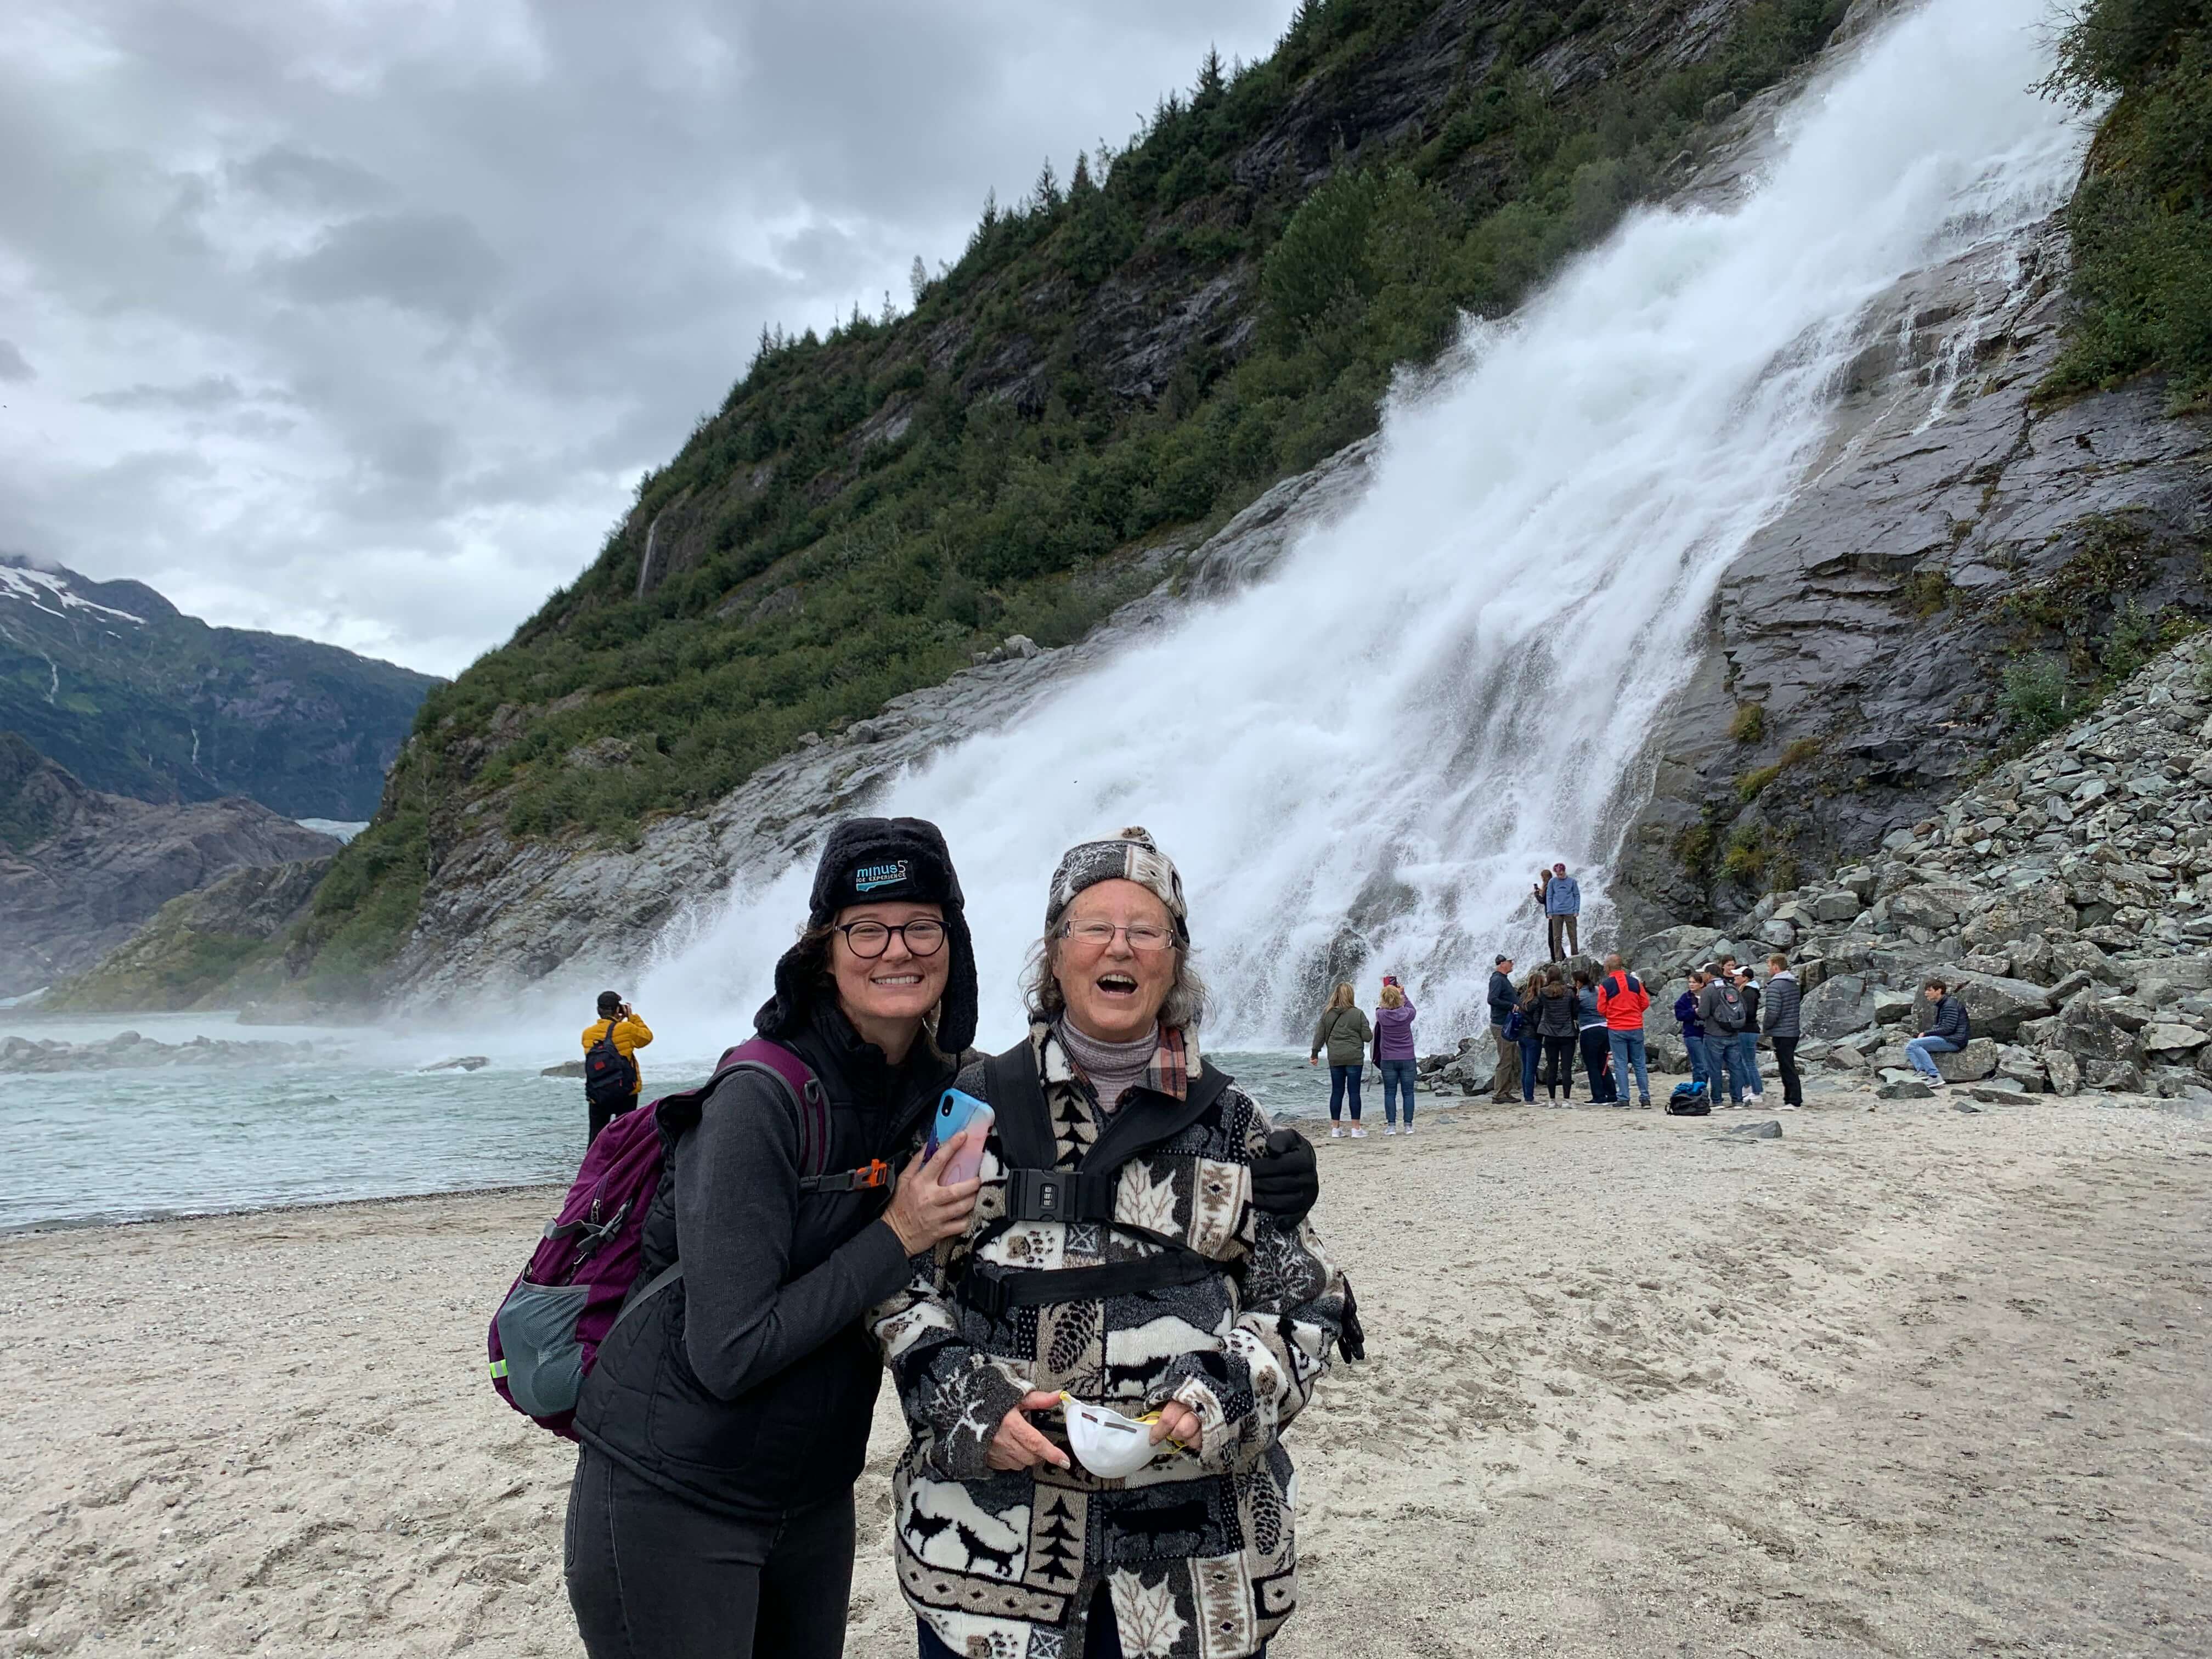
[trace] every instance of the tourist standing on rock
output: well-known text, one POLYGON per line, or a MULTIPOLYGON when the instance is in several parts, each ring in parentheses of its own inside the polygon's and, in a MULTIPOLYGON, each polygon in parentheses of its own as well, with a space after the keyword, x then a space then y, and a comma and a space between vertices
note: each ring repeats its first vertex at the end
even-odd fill
POLYGON ((588 1115, 587 1148, 611 1120, 636 1107, 641 1089, 641 1070, 635 1057, 636 1050, 653 1042, 653 1032, 617 991, 605 991, 597 997, 598 1018, 581 1031, 588 1115))
POLYGON ((1496 957, 1487 988, 1487 1003, 1496 1054, 1492 1097, 1494 1103, 1510 1103, 1517 1099, 1521 1063, 1518 1045, 1507 1030, 1516 1001, 1510 975, 1516 963, 1510 957, 1501 954, 1496 957))
POLYGON ((1713 1078, 1700 1013, 1702 994, 1708 980, 1704 969, 1692 969, 1689 973, 1686 990, 1676 999, 1674 1012, 1687 1054, 1692 1083, 1707 1085, 1709 1095, 1717 1095, 1718 1088, 1713 1078))
POLYGON ((987 1192, 963 1238, 916 1261, 905 1288, 869 1316, 899 1394, 912 1439, 897 1465, 888 1511, 896 1578, 919 1623, 921 1659, 983 1655, 1149 1656, 1240 1659, 1262 1652, 1296 1602, 1295 1480, 1281 1431, 1310 1402, 1333 1344, 1358 1340, 1347 1288, 1310 1225, 1253 1207, 1261 1157, 1277 1134, 1259 1107, 1200 1053, 1206 990, 1194 972, 1183 888, 1172 864, 1141 829, 1070 848, 1054 872, 1025 994, 1032 1026, 1018 1047, 963 1069, 957 1085, 995 1109, 982 1167, 987 1192))
POLYGON ((1547 921, 1551 959, 1556 963, 1579 954, 1578 926, 1580 899, 1578 882, 1567 873, 1567 867, 1563 862, 1555 864, 1544 890, 1544 905, 1547 921))
POLYGON ((1963 1000, 1950 994, 1947 982, 1932 977, 1923 985, 1923 997, 1931 1008, 1928 1029, 1905 1045, 1909 1063, 1935 1088, 1948 1086, 1933 1057, 1938 1054, 1961 1051, 1971 1039, 1970 1018, 1963 1000))
POLYGON ((1414 1033, 1415 1009, 1395 976, 1385 976, 1374 1019, 1374 1055, 1382 1076, 1386 1112, 1386 1136, 1398 1133, 1398 1102, 1402 1097, 1404 1134, 1413 1133, 1417 1056, 1414 1033))
POLYGON ((1556 1103, 1563 1097, 1571 1104, 1575 1044, 1578 1014, 1577 1003, 1561 971, 1556 966, 1547 970, 1536 1003, 1535 1028, 1543 1047, 1544 1064, 1542 1080, 1547 1101, 1556 1103))
POLYGON ((1610 953, 1606 959, 1607 973, 1598 987, 1598 1007, 1606 1022, 1615 1103, 1625 1109, 1628 1104, 1627 1091, 1632 1070, 1641 1109, 1650 1109, 1652 1103, 1647 1066, 1644 1020, 1650 1004, 1650 996, 1640 980, 1630 971, 1620 953, 1610 953))
POLYGON ((1777 953, 1768 958, 1769 977, 1762 1001, 1764 1029, 1773 1051, 1784 1086, 1783 1109, 1795 1110, 1802 1107, 1802 1081, 1796 1063, 1796 1053, 1801 1036, 1801 988, 1785 957, 1777 953))
POLYGON ((1577 1030, 1583 1067, 1589 1082, 1593 1104, 1611 1104, 1619 1099, 1609 1063, 1607 1033, 1604 1014, 1599 1006, 1599 990, 1589 971, 1577 969, 1573 976, 1577 1012, 1577 1030))
POLYGON ((795 1054, 812 1075, 804 1103, 781 1077, 749 1064, 731 1067, 672 1142, 667 1171, 645 1224, 638 1285, 585 1379, 574 1424, 582 1447, 570 1496, 565 1558, 568 1593, 590 1659, 829 1659, 842 1651, 855 1539, 854 1483, 862 1469, 882 1364, 861 1316, 908 1282, 911 1258, 963 1231, 980 1182, 940 1180, 963 1136, 925 1164, 917 1152, 891 1191, 884 1164, 911 1147, 975 1031, 977 983, 961 889, 941 835, 921 819, 861 818, 833 829, 817 867, 805 932, 775 966, 775 993, 754 1018, 758 1034, 795 1054), (806 1167, 842 1174, 803 1178, 806 1167))
POLYGON ((1324 1047, 1328 1053, 1331 1079, 1329 1105, 1332 1139, 1341 1136, 1340 1109, 1348 1095, 1352 1138, 1365 1138, 1361 1124, 1361 1085, 1367 1048, 1373 1034, 1365 1014, 1356 1006, 1356 988, 1349 982, 1337 985, 1331 1001, 1316 1023, 1309 1065, 1316 1064, 1324 1047))
POLYGON ((1759 1033, 1762 994, 1750 968, 1747 963, 1734 969, 1735 983, 1743 1001, 1745 1025, 1734 1041, 1739 1076, 1745 1085, 1746 1097, 1753 1105, 1763 1105, 1763 1083, 1757 1064, 1757 1047, 1759 1033))

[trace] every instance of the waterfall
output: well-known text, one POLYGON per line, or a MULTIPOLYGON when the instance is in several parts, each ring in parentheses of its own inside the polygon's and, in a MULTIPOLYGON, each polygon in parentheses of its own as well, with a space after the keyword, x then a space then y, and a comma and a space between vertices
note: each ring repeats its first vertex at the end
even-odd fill
MULTIPOLYGON (((1384 970, 1406 979, 1432 1039, 1475 1028, 1492 952, 1535 957, 1542 927, 1528 896, 1536 867, 1563 859, 1583 880, 1585 947, 1607 937, 1606 870, 1639 787, 1645 740, 1688 674, 1718 580, 1752 535, 1784 507, 1823 443, 1842 370, 1862 343, 1869 304, 1902 276, 2046 216, 2069 193, 2084 135, 2032 88, 2049 66, 2037 15, 2013 0, 1935 0, 1875 32, 1798 97, 1761 181, 1732 208, 1641 210, 1507 324, 1473 326, 1445 370, 1394 399, 1361 500, 1287 550, 1270 574, 1066 684, 1006 729, 956 740, 871 805, 938 821, 952 843, 977 936, 988 1044, 1018 1030, 1017 975, 1041 924, 1046 880, 1066 845, 1134 823, 1148 826, 1185 875, 1200 966, 1216 993, 1215 1044, 1302 1042, 1323 979, 1356 962, 1364 995, 1384 970)), ((741 878, 721 917, 647 977, 653 1003, 748 1012, 805 907, 807 869, 741 878)))

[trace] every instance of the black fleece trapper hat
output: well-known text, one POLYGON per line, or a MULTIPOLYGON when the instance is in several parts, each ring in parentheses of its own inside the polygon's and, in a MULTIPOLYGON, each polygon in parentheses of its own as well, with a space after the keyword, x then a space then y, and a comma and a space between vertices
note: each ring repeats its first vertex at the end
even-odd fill
MULTIPOLYGON (((973 1043, 977 1019, 977 976, 962 890, 944 836, 933 823, 917 817, 847 819, 831 830, 820 855, 811 890, 807 926, 810 930, 826 925, 848 906, 875 902, 935 903, 944 910, 950 957, 948 980, 939 1007, 935 1041, 940 1052, 956 1056, 973 1043)), ((756 1014, 756 1028, 764 1037, 780 1037, 804 1025, 819 988, 808 979, 795 946, 779 960, 775 974, 775 993, 756 1014)))

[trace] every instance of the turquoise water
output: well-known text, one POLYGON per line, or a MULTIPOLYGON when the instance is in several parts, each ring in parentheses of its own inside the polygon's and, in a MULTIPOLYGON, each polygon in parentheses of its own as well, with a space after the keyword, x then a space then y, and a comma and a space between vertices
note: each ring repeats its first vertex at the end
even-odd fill
MULTIPOLYGON (((580 1080, 539 1078, 539 1068, 580 1055, 574 1032, 514 1030, 424 1034, 374 1029, 241 1026, 224 1014, 41 1018, 9 1010, 0 1013, 0 1035, 86 1042, 131 1029, 167 1044, 209 1038, 314 1042, 322 1052, 313 1060, 272 1067, 201 1066, 0 1076, 10 1152, 0 1173, 0 1228, 114 1221, 568 1181, 582 1153, 586 1116, 580 1080), (475 1072, 421 1073, 422 1065, 459 1054, 484 1054, 492 1063, 475 1072)), ((1224 1054, 1215 1057, 1277 1116, 1325 1115, 1328 1078, 1293 1054, 1224 1054)), ((642 1056, 648 1099, 705 1078, 724 1042, 697 1042, 664 1029, 642 1056)))

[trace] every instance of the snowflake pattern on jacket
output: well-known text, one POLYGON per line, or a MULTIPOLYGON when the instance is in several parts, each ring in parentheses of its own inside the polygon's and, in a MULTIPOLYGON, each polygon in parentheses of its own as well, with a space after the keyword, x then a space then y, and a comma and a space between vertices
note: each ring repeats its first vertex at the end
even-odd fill
MULTIPOLYGON (((920 1258, 907 1289, 871 1313, 913 1435, 893 1479, 895 1568, 909 1605, 956 1653, 992 1659, 1061 1659, 1082 1652, 1085 1615, 1099 1585, 1107 1587, 1128 1659, 1246 1659, 1278 1630, 1296 1604, 1295 1476, 1280 1432, 1310 1398, 1341 1327, 1345 1285, 1307 1222, 1288 1231, 1251 1203, 1251 1168, 1272 1127, 1255 1103, 1231 1085, 1208 1099, 1194 1035, 1166 1028, 1146 1088, 1130 1093, 1112 1116, 1146 1114, 1140 1151, 1115 1174, 1115 1224, 1042 1222, 1000 1227, 1006 1212, 1003 1152, 995 1131, 988 1143, 977 1206, 966 1235, 920 1258), (994 1471, 985 1456, 1000 1422, 1031 1388, 1109 1406, 1133 1417, 1178 1401, 1200 1418, 1200 1443, 1189 1452, 1164 1442, 1150 1464, 1124 1480, 1100 1479, 1081 1468, 994 1471), (1044 1273, 1142 1258, 1159 1248, 1127 1227, 1170 1236, 1222 1266, 1197 1283, 1108 1298, 1012 1308, 995 1320, 957 1297, 951 1286, 972 1260, 1044 1273)), ((1029 1040, 1054 1135, 1057 1168, 1073 1171, 1109 1121, 1049 1025, 1035 1026, 1029 1040)), ((1061 1419, 1042 1413, 1032 1419, 1065 1451, 1061 1419)), ((981 1096, 987 1085, 981 1065, 964 1071, 957 1086, 981 1096)))

